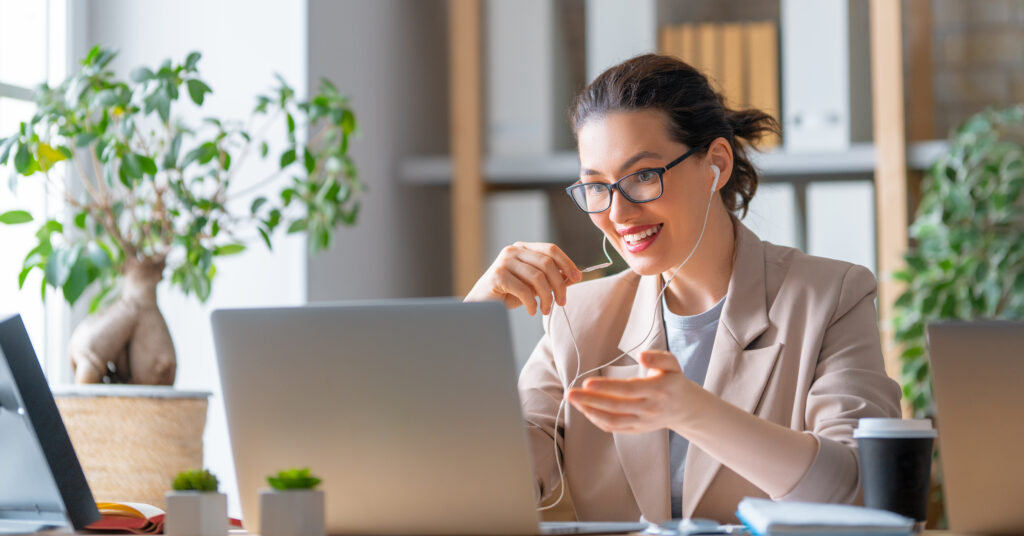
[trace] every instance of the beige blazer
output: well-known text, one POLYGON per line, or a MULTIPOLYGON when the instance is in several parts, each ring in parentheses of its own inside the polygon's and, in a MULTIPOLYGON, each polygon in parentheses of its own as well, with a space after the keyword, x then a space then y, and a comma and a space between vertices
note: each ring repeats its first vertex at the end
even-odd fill
MULTIPOLYGON (((900 388, 884 371, 875 306, 875 279, 867 268, 840 261, 810 256, 798 250, 766 243, 734 219, 736 242, 734 268, 716 335, 704 388, 734 405, 767 420, 813 435, 820 445, 812 465, 788 494, 774 499, 849 503, 860 501, 857 448, 851 434, 860 417, 900 417, 900 388)), ((545 333, 520 375, 519 389, 541 496, 548 496, 560 483, 555 458, 554 421, 564 387, 580 372, 597 367, 628 351, 628 355, 592 375, 632 378, 640 373, 636 357, 644 349, 668 349, 658 300, 659 276, 639 276, 629 270, 616 275, 570 287, 565 311, 579 347, 580 362, 560 309, 545 320, 545 333)), ((567 403, 557 430, 568 485, 578 519, 587 520, 664 520, 670 517, 669 437, 667 430, 634 435, 603 432, 567 403)), ((741 497, 767 497, 766 493, 691 443, 684 465, 683 515, 735 522, 734 512, 741 497)), ((750 444, 751 455, 771 464, 773 455, 750 444)))

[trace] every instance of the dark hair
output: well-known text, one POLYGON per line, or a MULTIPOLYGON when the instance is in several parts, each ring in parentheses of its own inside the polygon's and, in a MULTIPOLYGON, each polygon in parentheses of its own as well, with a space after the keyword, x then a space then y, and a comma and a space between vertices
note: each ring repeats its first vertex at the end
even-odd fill
POLYGON ((730 179, 720 191, 725 205, 731 212, 745 214, 759 182, 759 174, 747 157, 746 146, 755 143, 767 134, 780 132, 777 121, 766 113, 755 109, 733 110, 726 107, 722 96, 713 90, 705 75, 690 65, 673 57, 653 54, 648 54, 635 57, 606 70, 577 95, 570 113, 571 126, 575 135, 588 119, 602 116, 610 112, 652 109, 665 112, 669 120, 667 127, 672 138, 690 147, 705 146, 717 138, 722 137, 729 141, 734 154, 733 171, 730 179))

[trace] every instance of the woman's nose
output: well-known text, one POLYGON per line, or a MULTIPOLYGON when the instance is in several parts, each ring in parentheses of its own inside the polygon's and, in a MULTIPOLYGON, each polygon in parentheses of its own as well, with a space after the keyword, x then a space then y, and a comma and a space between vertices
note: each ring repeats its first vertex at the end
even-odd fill
POLYGON ((609 219, 614 222, 620 223, 628 220, 632 213, 638 210, 638 206, 627 199, 619 191, 615 191, 612 196, 611 203, 608 212, 609 219))

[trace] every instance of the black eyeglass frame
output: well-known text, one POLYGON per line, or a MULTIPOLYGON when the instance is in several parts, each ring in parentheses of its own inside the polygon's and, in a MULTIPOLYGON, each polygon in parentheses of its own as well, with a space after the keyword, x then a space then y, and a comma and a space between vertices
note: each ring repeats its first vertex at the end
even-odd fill
POLYGON ((568 196, 573 200, 573 204, 585 213, 590 214, 603 212, 611 208, 613 191, 617 190, 626 200, 637 204, 649 202, 659 199, 664 193, 664 173, 685 160, 694 153, 707 148, 710 144, 703 144, 694 147, 666 165, 659 168, 647 168, 639 170, 624 176, 612 183, 602 183, 598 182, 584 183, 578 181, 565 189, 568 196), (634 176, 652 171, 657 173, 659 182, 659 194, 655 197, 644 200, 635 200, 625 192, 620 183, 634 176), (589 187, 593 187, 599 185, 608 191, 608 205, 600 210, 589 211, 582 207, 579 202, 573 194, 573 190, 589 187))

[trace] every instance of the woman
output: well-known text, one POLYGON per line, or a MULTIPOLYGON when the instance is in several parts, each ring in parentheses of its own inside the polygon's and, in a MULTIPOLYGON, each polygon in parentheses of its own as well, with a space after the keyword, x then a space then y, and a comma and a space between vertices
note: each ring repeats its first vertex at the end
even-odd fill
POLYGON ((859 501, 858 456, 851 432, 861 417, 899 417, 900 389, 884 372, 874 304, 875 280, 866 268, 762 242, 740 222, 757 187, 758 175, 745 154, 745 146, 777 127, 772 117, 754 110, 734 111, 725 107, 702 73, 670 57, 646 55, 629 60, 604 72, 577 97, 571 117, 581 160, 581 179, 568 192, 625 260, 631 270, 582 284, 580 269, 554 244, 517 243, 504 249, 465 299, 498 300, 545 314, 545 333, 522 372, 519 385, 542 502, 548 504, 563 475, 580 520, 619 520, 703 517, 732 522, 739 499, 748 496, 849 503, 859 501))

